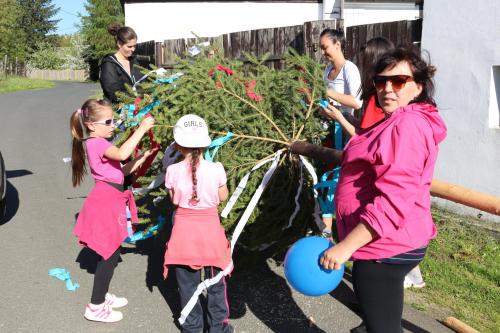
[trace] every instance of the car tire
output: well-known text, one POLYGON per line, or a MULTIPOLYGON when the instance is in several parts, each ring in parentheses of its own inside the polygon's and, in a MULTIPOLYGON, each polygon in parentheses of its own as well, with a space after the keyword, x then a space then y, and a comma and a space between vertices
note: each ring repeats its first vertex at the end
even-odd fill
POLYGON ((0 221, 2 220, 5 214, 6 208, 6 171, 4 161, 1 152, 0 153, 0 221))

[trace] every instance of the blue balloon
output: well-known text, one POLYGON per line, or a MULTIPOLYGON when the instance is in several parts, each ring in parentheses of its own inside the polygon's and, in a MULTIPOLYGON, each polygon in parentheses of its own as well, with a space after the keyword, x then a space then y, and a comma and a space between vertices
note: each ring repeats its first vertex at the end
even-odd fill
POLYGON ((319 265, 319 261, 322 256, 324 251, 334 245, 325 238, 317 236, 311 236, 299 240, 291 246, 286 255, 284 263, 284 269, 285 275, 289 283, 294 289, 303 294, 309 296, 320 296, 328 293, 335 289, 341 283, 344 271, 344 265, 338 270, 328 270, 319 265))

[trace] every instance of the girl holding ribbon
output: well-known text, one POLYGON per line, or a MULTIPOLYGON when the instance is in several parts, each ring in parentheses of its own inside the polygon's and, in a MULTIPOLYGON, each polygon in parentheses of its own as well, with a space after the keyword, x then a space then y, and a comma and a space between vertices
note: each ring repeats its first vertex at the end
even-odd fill
POLYGON ((75 187, 81 184, 87 171, 85 158, 96 184, 85 201, 83 206, 78 216, 74 231, 80 243, 96 253, 99 257, 95 273, 93 289, 90 303, 86 305, 84 317, 89 320, 103 322, 115 322, 122 319, 122 313, 113 309, 127 305, 127 299, 108 293, 109 285, 120 256, 120 244, 128 237, 127 226, 126 206, 130 208, 133 223, 137 221, 137 211, 131 191, 124 188, 124 176, 129 174, 139 167, 154 150, 149 150, 126 164, 121 166, 120 161, 126 160, 132 153, 143 136, 154 124, 154 120, 151 116, 144 118, 139 127, 129 139, 119 148, 112 145, 107 139, 112 136, 114 128, 113 112, 110 103, 104 100, 88 99, 81 108, 72 114, 70 124, 72 136, 72 180, 75 187))

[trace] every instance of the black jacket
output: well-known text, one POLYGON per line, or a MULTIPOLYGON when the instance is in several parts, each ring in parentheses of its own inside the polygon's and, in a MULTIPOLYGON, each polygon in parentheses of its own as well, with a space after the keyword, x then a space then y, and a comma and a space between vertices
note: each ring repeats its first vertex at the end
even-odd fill
POLYGON ((125 84, 132 86, 143 77, 138 67, 138 63, 134 57, 130 57, 131 71, 131 75, 128 74, 114 55, 109 55, 103 58, 100 69, 100 77, 99 77, 102 89, 104 94, 104 98, 113 103, 117 103, 118 99, 115 93, 118 91, 127 92, 125 84))

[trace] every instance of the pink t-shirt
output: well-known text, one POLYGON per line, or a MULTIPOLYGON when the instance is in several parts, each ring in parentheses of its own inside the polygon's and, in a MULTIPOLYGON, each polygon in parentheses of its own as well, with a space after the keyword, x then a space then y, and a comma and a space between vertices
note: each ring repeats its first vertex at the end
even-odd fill
POLYGON ((184 161, 171 165, 167 168, 165 184, 166 188, 174 190, 174 195, 172 199, 174 204, 182 208, 195 209, 205 209, 217 206, 220 202, 218 192, 219 187, 225 185, 227 181, 226 174, 223 165, 219 162, 215 163, 200 159, 200 163, 196 170, 197 188, 197 192, 199 200, 196 204, 191 201, 193 190, 191 168, 190 163, 184 161))
POLYGON ((105 139, 100 137, 95 138, 90 138, 85 141, 87 151, 87 155, 91 173, 94 179, 116 183, 123 184, 124 180, 124 175, 119 161, 111 160, 104 156, 105 152, 112 144, 105 139))

